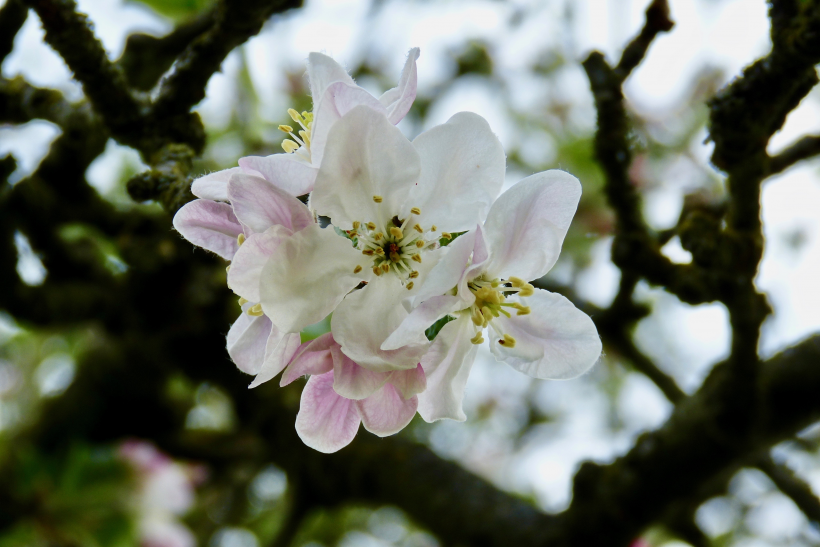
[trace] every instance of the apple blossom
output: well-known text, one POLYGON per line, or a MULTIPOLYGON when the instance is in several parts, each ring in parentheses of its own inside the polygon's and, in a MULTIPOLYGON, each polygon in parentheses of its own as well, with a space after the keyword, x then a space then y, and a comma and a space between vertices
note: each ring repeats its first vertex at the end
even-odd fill
POLYGON ((358 105, 365 105, 385 115, 392 124, 400 122, 408 112, 416 96, 417 78, 416 61, 419 55, 419 48, 412 48, 409 53, 397 86, 385 92, 378 99, 357 85, 345 69, 329 56, 315 52, 308 54, 307 72, 314 108, 312 112, 300 112, 289 108, 288 113, 297 127, 282 124, 278 128, 290 137, 282 142, 283 154, 275 154, 264 157, 250 156, 238 159, 239 166, 209 174, 194 181, 191 190, 197 197, 220 201, 228 201, 223 187, 234 173, 243 172, 260 176, 292 195, 297 196, 309 193, 312 189, 323 157, 329 131, 342 116, 358 105))
POLYGON ((479 345, 484 342, 483 332, 487 329, 492 353, 521 372, 540 379, 569 379, 584 373, 598 360, 602 347, 594 322, 563 296, 535 288, 524 280, 542 278, 555 263, 581 194, 581 186, 576 178, 563 171, 551 170, 526 178, 501 195, 489 211, 486 222, 454 241, 429 275, 414 299, 415 308, 380 347, 386 351, 402 346, 444 316, 455 319, 443 326, 422 362, 429 388, 419 396, 419 413, 427 421, 449 418, 461 421, 466 418, 461 406, 465 385, 479 345))
POLYGON ((355 436, 361 422, 368 431, 382 437, 397 433, 411 421, 418 406, 417 395, 427 386, 421 364, 412 369, 389 372, 374 372, 361 367, 345 355, 331 333, 327 333, 302 345, 285 371, 281 380, 282 387, 307 374, 311 375, 302 393, 296 424, 297 433, 306 445, 325 453, 335 452, 350 443, 355 436))
POLYGON ((447 233, 466 230, 482 220, 503 183, 505 159, 502 147, 484 119, 472 113, 460 113, 409 142, 382 112, 360 105, 338 120, 330 131, 323 161, 309 202, 318 214, 327 216, 344 235, 314 225, 293 235, 272 252, 262 271, 259 291, 262 308, 280 330, 293 333, 333 312, 331 329, 345 354, 366 369, 383 371, 414 368, 429 345, 423 332, 404 340, 404 344, 385 350, 379 346, 407 315, 400 300, 413 295, 435 261, 439 239, 452 237, 447 233))

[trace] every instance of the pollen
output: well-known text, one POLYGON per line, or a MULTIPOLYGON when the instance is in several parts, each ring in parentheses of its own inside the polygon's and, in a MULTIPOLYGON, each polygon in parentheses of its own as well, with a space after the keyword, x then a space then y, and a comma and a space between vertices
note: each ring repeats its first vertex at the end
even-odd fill
POLYGON ((361 225, 359 221, 354 221, 352 225, 353 229, 354 230, 358 230, 360 226, 361 225))
POLYGON ((411 208, 411 213, 415 215, 421 215, 421 211, 420 208, 416 207, 412 207, 414 208, 411 208))
POLYGON ((442 232, 442 238, 444 238, 450 240, 452 239, 452 235, 450 233, 446 232, 442 232))
POLYGON ((356 274, 362 271, 362 269, 363 269, 361 265, 358 265, 354 268, 353 273, 356 274))
POLYGON ((379 195, 374 195, 373 198, 372 198, 375 203, 382 203, 383 199, 383 197, 379 195))
POLYGON ((531 313, 531 308, 518 303, 517 303, 513 306, 517 311, 517 315, 527 315, 531 313))
POLYGON ((420 254, 415 254, 411 256, 411 258, 412 260, 417 262, 420 263, 422 262, 422 258, 421 258, 420 254))
POLYGON ((368 222, 366 225, 369 231, 370 229, 371 231, 376 229, 376 227, 375 223, 371 222, 368 222))
POLYGON ((370 249, 364 249, 362 252, 362 254, 370 256, 374 255, 374 250, 370 249))
POLYGON ((397 227, 390 227, 389 233, 396 239, 401 240, 404 236, 404 235, 401 229, 397 227))
POLYGON ((383 263, 381 266, 382 271, 385 273, 389 272, 390 268, 390 265, 387 263, 383 263))
POLYGON ((385 253, 383 248, 379 247, 378 247, 373 251, 378 255, 383 256, 385 253))
POLYGON ((426 243, 422 240, 417 240, 415 244, 417 248, 423 248, 425 244, 426 243))
POLYGON ((521 288, 519 292, 519 296, 524 297, 532 296, 534 293, 534 286, 530 284, 527 283, 521 288))
POLYGON ((422 233, 425 231, 422 228, 419 224, 415 224, 413 227, 417 232, 422 233))
POLYGON ((284 139, 281 145, 284 151, 289 154, 295 152, 300 147, 297 143, 289 139, 284 139))
POLYGON ((298 123, 302 121, 303 119, 301 115, 295 109, 291 108, 287 111, 293 121, 298 123))
POLYGON ((237 240, 239 246, 240 244, 240 246, 244 243, 246 239, 245 235, 241 233, 241 234, 238 235, 237 240))
POLYGON ((419 272, 415 270, 414 270, 410 272, 409 277, 410 278, 416 278, 419 276, 419 272))
POLYGON ((374 233, 373 238, 374 240, 378 241, 382 239, 383 235, 381 232, 379 232, 375 234, 374 233))
POLYGON ((482 335, 482 332, 478 332, 474 337, 470 339, 471 343, 475 345, 477 345, 481 344, 485 341, 482 335))
POLYGON ((437 231, 437 227, 436 225, 432 225, 431 230, 432 231, 434 232, 437 231))
POLYGON ((521 279, 517 277, 509 277, 508 280, 512 285, 513 287, 520 288, 522 287, 527 283, 521 279))
POLYGON ((407 291, 408 290, 412 290, 412 289, 414 286, 414 282, 410 281, 406 286, 407 291))
POLYGON ((288 134, 292 132, 293 131, 293 127, 286 125, 279 125, 278 128, 281 131, 288 134))
POLYGON ((498 340, 499 344, 508 348, 514 348, 516 344, 516 342, 515 338, 514 338, 508 334, 504 334, 503 338, 498 340))
POLYGON ((374 266, 372 270, 373 272, 376 276, 380 276, 382 273, 381 268, 378 266, 374 266))
POLYGON ((257 304, 252 307, 248 309, 247 313, 252 316, 262 316, 263 314, 262 308, 261 304, 257 304))

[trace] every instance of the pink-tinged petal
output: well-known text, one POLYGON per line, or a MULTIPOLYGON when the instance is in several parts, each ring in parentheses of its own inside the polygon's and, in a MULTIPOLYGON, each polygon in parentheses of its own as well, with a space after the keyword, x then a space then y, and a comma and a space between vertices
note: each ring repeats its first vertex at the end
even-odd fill
MULTIPOLYGON (((458 285, 468 267, 475 245, 476 232, 473 230, 459 237, 445 248, 441 249, 441 258, 424 279, 424 282, 416 294, 414 301, 416 305, 433 297, 447 294, 458 285)), ((471 295, 461 295, 468 298, 466 308, 475 300, 471 295)))
POLYGON ((324 453, 333 453, 347 445, 355 438, 361 420, 355 402, 338 395, 333 389, 333 373, 329 372, 321 375, 311 376, 302 392, 299 411, 296 420, 296 432, 307 446, 324 453))
POLYGON ((429 351, 424 356, 421 362, 427 381, 427 389, 418 395, 419 401, 419 413, 426 422, 433 422, 444 418, 459 421, 467 420, 462 405, 466 383, 477 352, 478 346, 471 343, 474 332, 469 315, 465 314, 459 318, 446 324, 436 337, 429 351))
POLYGON ((307 70, 311 94, 315 103, 323 96, 325 91, 330 84, 339 81, 344 82, 351 85, 355 85, 354 81, 347 72, 340 64, 330 57, 324 54, 316 52, 311 52, 308 57, 307 70))
POLYGON ((300 347, 300 337, 299 333, 282 333, 277 330, 275 326, 272 326, 272 330, 266 344, 264 362, 256 377, 249 386, 250 390, 272 379, 286 368, 300 347))
POLYGON ((407 59, 397 86, 385 92, 378 100, 386 107, 388 120, 395 125, 402 120, 410 109, 417 93, 417 72, 416 61, 419 56, 419 48, 412 48, 408 54, 407 59))
POLYGON ((460 297, 448 295, 438 295, 430 298, 413 310, 402 322, 399 326, 381 345, 381 350, 394 350, 415 342, 421 339, 427 329, 439 319, 446 315, 468 307, 460 297))
POLYGON ((557 260, 565 237, 581 196, 581 185, 577 178, 561 170, 549 170, 524 179, 505 192, 493 205, 488 215, 485 228, 492 256, 486 271, 492 275, 503 278, 514 276, 527 280, 540 278, 550 270, 557 260))
POLYGON ((490 329, 490 348, 497 359, 504 361, 517 370, 535 378, 544 379, 571 379, 583 374, 595 364, 601 355, 602 344, 593 321, 562 295, 536 289, 532 296, 521 301, 532 309, 530 314, 521 316, 514 315, 510 318, 500 317, 493 320, 503 332, 515 338, 515 345, 512 349, 499 344, 499 335, 490 329))
POLYGON ((347 295, 332 316, 331 327, 335 340, 340 344, 345 355, 361 366, 377 372, 414 368, 429 345, 423 333, 410 344, 396 350, 382 350, 381 345, 387 338, 401 323, 407 315, 400 301, 407 291, 395 275, 389 274, 379 277, 374 277, 368 285, 347 295))
POLYGON ((418 364, 416 369, 412 369, 392 372, 387 382, 392 385, 401 395, 404 399, 408 399, 424 391, 427 386, 426 377, 422 365, 418 364))
POLYGON ((356 402, 364 428, 380 437, 385 437, 399 432, 411 422, 418 407, 418 397, 412 397, 405 400, 398 391, 390 384, 386 384, 383 388, 365 399, 356 402))
POLYGON ((194 180, 191 187, 192 193, 199 198, 220 201, 228 201, 227 185, 230 178, 233 174, 241 172, 240 167, 234 167, 205 175, 194 180))
MULTIPOLYGON (((459 282, 457 292, 460 297, 471 304, 474 302, 474 296, 468 288, 468 282, 485 273, 489 258, 489 253, 488 244, 484 230, 480 224, 475 227, 474 243, 470 267, 469 265, 459 282)), ((486 276, 491 281, 493 276, 486 276)))
POLYGON ((244 232, 242 227, 236 218, 230 205, 205 199, 199 199, 188 203, 179 210, 174 217, 173 222, 174 227, 185 239, 198 246, 215 253, 227 260, 231 260, 238 249, 237 237, 244 232))
POLYGON ((283 375, 279 386, 283 387, 291 383, 300 377, 307 375, 318 375, 332 371, 334 366, 331 348, 338 347, 330 332, 301 345, 283 375))
POLYGON ((313 188, 318 169, 297 155, 281 153, 265 157, 257 156, 249 156, 240 159, 238 163, 243 169, 251 174, 258 174, 275 186, 292 196, 299 196, 309 193, 313 188))
POLYGON ((422 226, 436 225, 442 230, 452 232, 466 231, 485 219, 491 205, 498 195, 505 178, 505 154, 501 144, 484 119, 476 114, 467 112, 454 114, 445 124, 439 125, 420 135, 412 142, 421 157, 421 174, 417 185, 413 187, 407 203, 407 214, 411 206, 421 208, 420 222, 422 226))
POLYGON ((240 370, 248 374, 256 375, 262 367, 264 360, 266 343, 273 327, 269 319, 265 316, 252 316, 246 313, 247 309, 253 305, 250 303, 246 303, 241 314, 233 324, 226 337, 227 351, 233 361, 240 370))
POLYGON ((275 225, 281 225, 293 232, 298 231, 309 225, 314 223, 313 216, 305 205, 299 200, 273 185, 263 178, 241 173, 233 175, 228 185, 228 193, 234 212, 239 220, 253 232, 260 233, 275 225))
POLYGON ((330 350, 334 360, 334 390, 340 395, 349 399, 359 400, 370 396, 384 385, 392 373, 374 372, 362 367, 343 354, 340 347, 336 346, 330 350))
POLYGON ((412 187, 416 183, 420 169, 420 159, 412 145, 385 116, 366 106, 358 106, 333 125, 311 200, 312 206, 321 214, 331 217, 335 225, 342 229, 351 229, 354 221, 366 222, 370 220, 384 227, 400 211, 412 187), (382 196, 382 203, 376 203, 372 196, 382 196))
POLYGON ((330 130, 335 123, 354 108, 363 105, 368 107, 379 113, 386 115, 386 111, 383 105, 367 91, 358 86, 341 82, 337 82, 330 85, 315 105, 314 112, 314 119, 311 131, 311 143, 310 148, 311 164, 315 166, 321 166, 330 130))
POLYGON ((364 267, 358 274, 354 274, 357 265, 365 265, 361 252, 352 247, 351 241, 337 234, 332 228, 322 229, 316 223, 282 240, 263 268, 260 285, 261 304, 265 313, 279 329, 288 332, 298 332, 308 325, 318 322, 332 312, 349 291, 353 290, 361 281, 369 279, 373 274, 370 268, 364 267))
POLYGON ((252 302, 257 302, 261 301, 260 282, 263 268, 273 252, 283 241, 292 235, 289 229, 283 226, 273 226, 262 233, 252 234, 239 248, 233 258, 228 275, 228 286, 237 294, 252 302))

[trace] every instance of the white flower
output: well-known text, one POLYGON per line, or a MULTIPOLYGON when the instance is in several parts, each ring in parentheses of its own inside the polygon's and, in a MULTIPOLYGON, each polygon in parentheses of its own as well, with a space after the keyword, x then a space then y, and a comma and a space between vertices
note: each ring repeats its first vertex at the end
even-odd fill
POLYGON ((422 331, 404 340, 404 344, 385 350, 379 346, 407 315, 399 301, 413 294, 436 258, 434 252, 440 237, 451 237, 447 232, 465 231, 481 221, 503 183, 505 157, 500 144, 480 115, 459 112, 446 123, 427 131, 410 143, 382 112, 360 105, 338 120, 330 131, 322 163, 310 204, 318 214, 328 216, 336 227, 346 232, 346 237, 314 225, 295 234, 274 251, 263 268, 259 291, 262 308, 280 330, 293 333, 333 312, 331 328, 344 353, 361 366, 376 371, 414 368, 429 344, 422 331), (354 291, 363 282, 367 285, 354 291))
POLYGON ((291 137, 281 143, 286 154, 274 154, 266 157, 250 156, 238 159, 239 166, 207 175, 194 181, 191 190, 198 197, 218 201, 227 201, 226 184, 233 174, 242 172, 260 176, 292 195, 297 196, 307 194, 312 190, 323 156, 330 129, 342 116, 358 105, 364 105, 381 113, 394 125, 402 120, 409 110, 416 96, 417 76, 416 61, 419 55, 419 48, 412 48, 409 53, 397 87, 387 91, 378 99, 357 85, 343 67, 327 55, 314 52, 309 54, 307 67, 310 89, 313 99, 314 111, 300 113, 290 108, 288 113, 296 127, 281 124, 279 128, 291 137))
POLYGON ((447 248, 447 252, 432 270, 413 301, 417 306, 380 348, 387 351, 413 340, 438 319, 449 315, 455 319, 443 327, 422 362, 429 388, 419 396, 419 413, 427 421, 449 418, 460 421, 466 418, 462 409, 464 388, 479 344, 484 342, 483 332, 487 329, 492 353, 521 372, 540 379, 569 379, 584 373, 598 360, 602 347, 594 322, 562 296, 535 288, 525 281, 543 277, 555 263, 581 194, 581 186, 576 178, 562 171, 554 170, 534 175, 523 180, 499 197, 490 210, 485 224, 460 237, 447 248))

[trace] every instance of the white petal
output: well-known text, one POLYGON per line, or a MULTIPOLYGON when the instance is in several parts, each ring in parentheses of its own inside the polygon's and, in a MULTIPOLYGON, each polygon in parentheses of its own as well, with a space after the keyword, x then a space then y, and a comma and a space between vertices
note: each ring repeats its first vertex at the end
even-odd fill
MULTIPOLYGON (((441 250, 441 257, 438 262, 427 275, 416 295, 414 301, 416 305, 432 297, 447 294, 457 285, 468 267, 469 261, 474 249, 476 231, 471 231, 459 237, 449 245, 441 250)), ((474 299, 467 302, 467 307, 472 303, 474 299)))
POLYGON ((205 175, 194 180, 191 186, 191 190, 194 195, 200 198, 219 201, 228 201, 227 186, 229 179, 233 174, 241 172, 240 166, 218 171, 205 175))
POLYGON ((415 368, 429 344, 423 333, 411 344, 398 349, 386 351, 381 349, 381 345, 387 338, 401 323, 408 314, 399 303, 406 290, 396 276, 390 273, 379 277, 374 277, 367 286, 348 295, 338 307, 331 320, 331 329, 336 340, 342 347, 342 351, 350 358, 361 366, 379 372, 415 368))
POLYGON ((408 200, 408 207, 419 207, 422 212, 420 219, 422 226, 437 225, 441 230, 453 232, 469 230, 485 219, 490 206, 498 195, 505 178, 505 156, 503 147, 484 119, 473 113, 461 112, 449 119, 447 123, 435 127, 417 137, 413 143, 421 158, 421 175, 408 200))
POLYGON ((333 370, 333 357, 330 349, 339 345, 334 341, 331 333, 326 333, 311 341, 302 344, 298 349, 290 364, 285 371, 280 382, 280 386, 285 386, 302 376, 323 374, 333 370))
POLYGON ((309 193, 313 188, 318 169, 297 155, 280 153, 265 157, 257 156, 250 156, 239 159, 239 165, 245 170, 253 174, 257 173, 262 177, 278 188, 293 196, 299 196, 309 193))
POLYGON ((238 368, 245 373, 254 375, 258 373, 262 366, 264 361, 266 342, 271 333, 272 325, 269 319, 265 316, 252 316, 244 312, 253 304, 247 302, 243 307, 243 311, 231 327, 226 338, 227 350, 231 358, 238 368))
POLYGON ((358 407, 362 422, 366 429, 380 437, 385 437, 399 432, 411 422, 416 412, 418 405, 417 396, 405 400, 392 385, 388 384, 369 397, 356 403, 358 407))
POLYGON ((576 210, 581 194, 581 185, 577 178, 561 170, 549 170, 524 179, 505 192, 492 206, 485 224, 485 229, 492 256, 486 271, 492 275, 503 278, 514 276, 527 280, 537 279, 546 274, 557 261, 563 241, 576 210))
POLYGON ((311 139, 310 150, 311 164, 318 168, 322 163, 330 130, 335 123, 351 110, 356 107, 362 105, 369 107, 376 111, 386 115, 386 111, 383 105, 367 91, 358 86, 341 82, 337 82, 330 85, 316 104, 313 111, 314 119, 311 129, 311 139))
POLYGON ((353 247, 350 241, 336 233, 332 228, 322 229, 316 223, 285 239, 274 251, 262 271, 260 286, 261 303, 265 313, 279 329, 288 332, 297 332, 309 325, 317 322, 333 311, 346 294, 372 275, 370 268, 365 268, 358 274, 353 273, 356 266, 362 264, 363 255, 353 247))
POLYGON ((383 115, 365 106, 358 106, 342 118, 331 128, 328 142, 311 201, 312 206, 321 214, 331 217, 335 225, 342 229, 351 229, 353 221, 367 222, 372 220, 383 227, 394 215, 398 214, 418 176, 420 168, 419 157, 412 145, 383 115), (384 200, 380 203, 374 202, 373 196, 381 196, 384 200))
POLYGON ((445 325, 435 339, 430 349, 421 361, 427 380, 427 389, 419 395, 419 413, 425 421, 431 422, 446 418, 464 422, 466 418, 462 408, 465 387, 472 366, 474 362, 478 346, 469 341, 474 332, 469 315, 465 315, 445 325))
POLYGON ((355 402, 340 396, 333 389, 333 372, 311 377, 303 390, 300 402, 300 408, 296 420, 296 432, 307 446, 324 453, 333 453, 350 443, 356 435, 360 422, 359 414, 355 402))
POLYGON ((459 297, 450 295, 438 295, 430 298, 412 311, 402 322, 399 326, 381 345, 381 350, 394 350, 415 342, 425 335, 425 331, 439 319, 448 314, 463 309, 468 306, 459 297))
POLYGON ((324 54, 316 52, 311 52, 308 57, 307 70, 311 92, 314 102, 318 101, 322 96, 329 85, 334 82, 341 81, 355 86, 354 81, 343 67, 332 58, 324 54))
POLYGON ((419 48, 412 48, 408 54, 407 59, 397 86, 385 92, 378 100, 386 107, 388 120, 395 125, 402 120, 409 110, 416 96, 417 88, 417 72, 416 61, 419 56, 419 48))
POLYGON ((198 246, 215 253, 227 260, 231 260, 238 249, 237 237, 244 232, 242 227, 236 218, 229 204, 203 199, 199 199, 188 203, 179 210, 174 217, 173 222, 174 227, 185 239, 198 246))
POLYGON ((498 344, 499 335, 489 328, 491 349, 498 360, 503 360, 517 370, 535 378, 544 379, 569 379, 579 376, 591 368, 601 355, 602 345, 594 323, 587 315, 576 308, 571 302, 561 295, 542 290, 536 289, 533 296, 526 298, 523 302, 533 310, 529 315, 520 316, 514 315, 509 319, 503 316, 493 320, 503 332, 514 337, 516 341, 513 349, 498 344))
POLYGON ((392 385, 399 392, 403 398, 408 399, 424 391, 427 385, 424 371, 420 363, 415 369, 411 369, 391 372, 387 382, 392 385))
POLYGON ((254 388, 272 379, 288 366, 300 346, 300 337, 299 333, 282 333, 277 330, 275 326, 272 326, 272 330, 266 344, 264 362, 256 377, 249 386, 249 389, 254 388))
POLYGON ((253 232, 260 233, 275 225, 281 225, 293 232, 298 231, 309 225, 314 223, 313 216, 306 206, 299 200, 273 185, 265 179, 251 175, 241 173, 233 175, 228 185, 228 193, 234 212, 239 220, 253 232))
POLYGON ((251 234, 234 255, 228 275, 228 286, 237 294, 252 302, 257 302, 261 301, 260 282, 263 268, 274 250, 286 239, 292 236, 290 230, 283 226, 273 226, 263 233, 251 234))
POLYGON ((376 372, 363 368, 343 354, 340 347, 333 347, 331 351, 334 363, 334 381, 333 388, 340 395, 349 399, 359 400, 370 396, 384 385, 391 373, 376 372))

